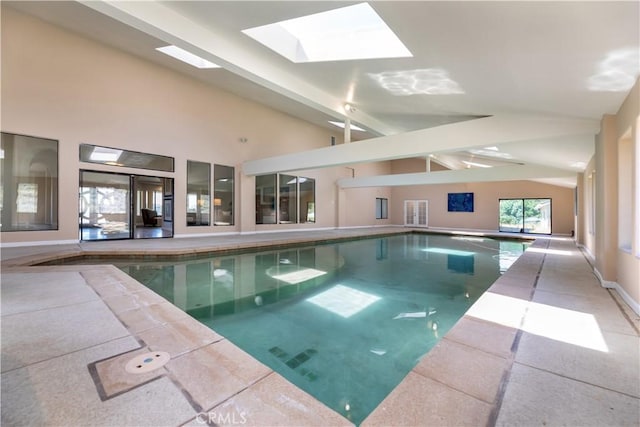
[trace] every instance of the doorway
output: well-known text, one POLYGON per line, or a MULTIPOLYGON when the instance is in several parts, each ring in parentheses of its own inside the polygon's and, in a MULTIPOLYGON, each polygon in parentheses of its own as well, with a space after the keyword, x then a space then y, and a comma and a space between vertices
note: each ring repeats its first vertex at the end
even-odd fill
POLYGON ((499 231, 504 232, 526 233, 537 234, 551 234, 551 198, 524 198, 520 199, 499 199, 499 231))
POLYGON ((405 217, 404 225, 414 227, 428 227, 428 200, 404 200, 404 219, 405 217))
POLYGON ((173 178, 167 178, 80 170, 79 223, 80 239, 84 241, 97 240, 137 239, 173 237, 173 178))

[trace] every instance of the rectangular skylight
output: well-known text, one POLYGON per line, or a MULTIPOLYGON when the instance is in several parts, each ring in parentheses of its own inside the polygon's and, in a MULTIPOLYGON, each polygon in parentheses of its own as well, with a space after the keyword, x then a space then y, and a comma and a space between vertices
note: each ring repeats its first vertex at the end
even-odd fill
POLYGON ((155 49, 174 58, 184 62, 197 68, 203 69, 216 68, 221 68, 218 65, 176 46, 170 45, 163 47, 157 48, 155 49))
POLYGON ((368 3, 362 3, 354 5, 244 30, 245 34, 295 63, 381 58, 412 57, 411 53, 368 3))
MULTIPOLYGON (((332 121, 328 121, 333 125, 344 129, 345 128, 345 124, 344 122, 332 121)), ((351 130, 358 131, 365 131, 365 129, 359 127, 353 124, 351 124, 350 127, 351 130)))

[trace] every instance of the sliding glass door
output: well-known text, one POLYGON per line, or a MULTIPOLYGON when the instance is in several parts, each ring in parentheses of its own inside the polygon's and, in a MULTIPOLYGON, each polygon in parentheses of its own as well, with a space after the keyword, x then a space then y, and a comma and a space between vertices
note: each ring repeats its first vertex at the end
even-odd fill
POLYGON ((90 171, 80 171, 79 217, 80 240, 94 240, 171 237, 173 233, 172 210, 172 179, 168 178, 131 175, 90 171))
POLYGON ((551 199, 544 198, 530 199, 499 199, 499 216, 499 231, 508 232, 542 234, 551 234, 551 199))

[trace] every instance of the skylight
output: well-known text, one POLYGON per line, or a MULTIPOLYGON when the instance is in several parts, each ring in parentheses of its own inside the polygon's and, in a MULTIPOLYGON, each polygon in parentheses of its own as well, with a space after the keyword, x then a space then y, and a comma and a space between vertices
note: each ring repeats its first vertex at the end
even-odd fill
MULTIPOLYGON (((344 129, 345 128, 345 124, 344 122, 332 121, 328 121, 333 125, 344 129)), ((358 131, 365 131, 365 129, 359 127, 353 124, 351 124, 350 127, 351 130, 358 131)))
POLYGON ((366 59, 379 58, 412 57, 411 53, 367 2, 355 5, 243 30, 245 34, 295 63, 366 59))
POLYGON ((176 46, 170 45, 163 47, 157 48, 155 49, 174 58, 184 62, 197 68, 203 69, 216 68, 221 68, 218 65, 176 46))

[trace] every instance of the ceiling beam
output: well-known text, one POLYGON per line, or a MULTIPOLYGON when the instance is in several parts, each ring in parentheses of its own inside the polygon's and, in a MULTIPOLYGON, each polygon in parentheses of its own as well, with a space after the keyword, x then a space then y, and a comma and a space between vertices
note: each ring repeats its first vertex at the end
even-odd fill
POLYGON ((405 133, 386 136, 345 144, 244 162, 242 171, 247 175, 256 175, 336 166, 423 156, 440 152, 447 152, 490 146, 519 141, 531 141, 532 145, 537 141, 571 135, 594 135, 600 129, 598 120, 553 118, 534 116, 502 115, 482 118, 439 126, 405 133))
POLYGON ((212 62, 237 75, 302 104, 340 120, 350 119, 376 135, 396 134, 398 130, 361 111, 346 113, 344 109, 345 99, 337 98, 308 83, 295 74, 282 69, 269 60, 262 52, 248 49, 247 45, 229 37, 214 28, 206 28, 186 18, 169 7, 155 1, 115 1, 77 0, 88 7, 167 43, 177 46, 212 62))
POLYGON ((428 172, 361 177, 340 179, 337 183, 340 188, 378 187, 383 186, 402 186, 436 184, 446 184, 476 182, 489 182, 523 180, 546 178, 576 178, 577 172, 538 165, 511 165, 488 168, 477 168, 432 172, 428 172))

